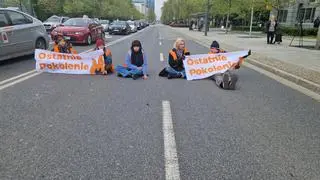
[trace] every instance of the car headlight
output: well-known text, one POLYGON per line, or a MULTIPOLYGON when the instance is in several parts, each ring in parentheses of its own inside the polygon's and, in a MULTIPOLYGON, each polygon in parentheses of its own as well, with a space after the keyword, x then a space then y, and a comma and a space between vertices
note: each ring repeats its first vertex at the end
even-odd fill
POLYGON ((126 27, 121 28, 124 29, 126 29, 126 27))
POLYGON ((83 35, 85 33, 81 32, 75 32, 76 35, 83 35))

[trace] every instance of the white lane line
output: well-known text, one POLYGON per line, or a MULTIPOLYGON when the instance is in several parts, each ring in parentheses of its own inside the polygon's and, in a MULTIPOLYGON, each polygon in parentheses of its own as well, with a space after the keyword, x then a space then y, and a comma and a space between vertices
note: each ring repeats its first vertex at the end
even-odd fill
POLYGON ((160 47, 162 44, 161 40, 159 43, 160 47))
POLYGON ((42 73, 37 73, 39 72, 32 74, 19 79, 10 83, 6 84, 2 86, 0 86, 0 90, 2 90, 6 88, 14 85, 26 80, 38 75, 42 73))
POLYGON ((28 75, 32 73, 36 73, 36 70, 32 70, 27 72, 13 77, 0 82, 0 85, 2 85, 6 83, 14 80, 24 76, 28 75))
POLYGON ((163 62, 164 60, 164 58, 163 53, 160 53, 160 61, 163 62))
POLYGON ((165 164, 165 168, 166 180, 180 180, 180 176, 178 159, 176 147, 175 136, 173 127, 171 110, 170 103, 169 101, 162 101, 163 117, 163 125, 164 145, 165 164))

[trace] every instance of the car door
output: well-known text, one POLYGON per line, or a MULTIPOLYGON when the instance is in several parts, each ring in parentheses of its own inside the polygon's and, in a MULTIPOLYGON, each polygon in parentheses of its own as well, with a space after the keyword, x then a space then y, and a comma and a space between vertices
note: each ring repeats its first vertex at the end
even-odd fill
POLYGON ((14 48, 12 44, 13 42, 12 31, 13 27, 10 26, 10 22, 7 16, 5 11, 1 10, 0 11, 0 59, 2 59, 6 56, 10 55, 14 52, 14 48))
POLYGON ((14 11, 10 11, 10 9, 7 13, 13 27, 13 35, 15 50, 19 53, 25 53, 29 51, 32 51, 35 47, 35 41, 36 39, 35 34, 37 26, 33 24, 33 20, 30 18, 21 13, 14 11))

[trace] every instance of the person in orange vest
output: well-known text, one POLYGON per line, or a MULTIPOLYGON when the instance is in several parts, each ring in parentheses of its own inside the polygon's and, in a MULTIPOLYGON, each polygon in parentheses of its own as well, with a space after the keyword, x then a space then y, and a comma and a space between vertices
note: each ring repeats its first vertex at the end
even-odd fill
POLYGON ((105 65, 105 72, 103 73, 107 74, 110 74, 114 72, 114 67, 112 63, 112 54, 110 49, 105 47, 105 41, 103 39, 100 39, 96 40, 96 45, 95 50, 103 50, 104 52, 103 56, 105 65))
MULTIPOLYGON (((245 57, 241 57, 240 56, 239 61, 235 66, 228 70, 224 73, 219 73, 212 76, 211 77, 212 80, 214 80, 217 86, 223 89, 233 90, 236 88, 236 84, 238 80, 238 76, 234 73, 234 70, 239 69, 242 62, 245 57)), ((210 50, 208 54, 216 54, 221 53, 225 53, 227 52, 219 48, 221 47, 217 41, 213 41, 210 47, 210 50)), ((249 52, 251 52, 250 50, 249 52)))
POLYGON ((166 77, 169 79, 178 78, 186 78, 185 68, 184 67, 183 62, 186 56, 190 55, 190 53, 185 46, 185 42, 183 39, 179 38, 175 41, 174 46, 174 48, 173 49, 169 51, 169 57, 168 62, 169 66, 163 69, 159 74, 159 76, 166 77))
POLYGON ((53 47, 52 51, 60 53, 77 54, 77 51, 73 48, 71 43, 68 41, 64 39, 63 34, 59 33, 58 34, 56 37, 53 47))

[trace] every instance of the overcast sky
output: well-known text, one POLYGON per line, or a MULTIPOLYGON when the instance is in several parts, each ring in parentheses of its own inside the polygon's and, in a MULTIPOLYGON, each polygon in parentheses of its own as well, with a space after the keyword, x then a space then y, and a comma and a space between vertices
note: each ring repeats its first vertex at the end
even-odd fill
POLYGON ((157 18, 157 20, 160 20, 161 14, 161 8, 163 5, 163 3, 167 0, 155 0, 155 11, 157 18))

